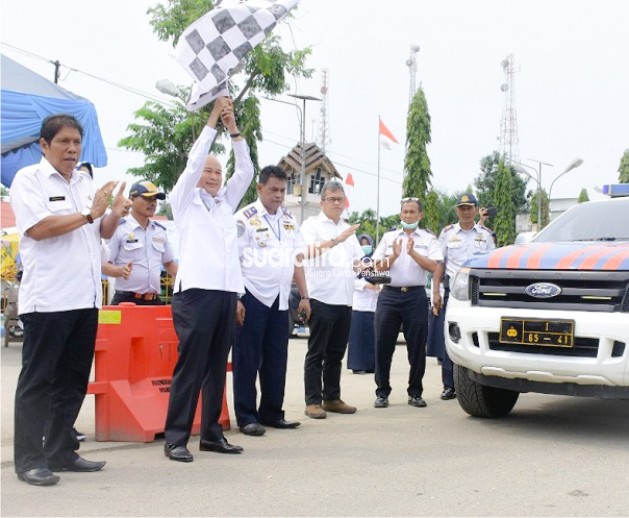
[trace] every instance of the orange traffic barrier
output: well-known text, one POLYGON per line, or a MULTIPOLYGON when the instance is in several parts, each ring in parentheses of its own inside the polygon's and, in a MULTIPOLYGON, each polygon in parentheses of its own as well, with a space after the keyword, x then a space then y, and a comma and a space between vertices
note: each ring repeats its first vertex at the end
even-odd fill
MULTIPOLYGON (((177 358, 177 338, 172 321, 171 306, 140 306, 130 303, 124 303, 118 306, 104 306, 99 315, 99 323, 96 341, 94 381, 89 384, 88 393, 95 394, 96 441, 151 442, 164 431, 172 375, 177 358)), ((219 422, 224 429, 230 429, 230 423, 225 388, 223 394, 223 406, 219 422)), ((201 419, 201 401, 200 397, 193 424, 192 434, 199 434, 201 419)))

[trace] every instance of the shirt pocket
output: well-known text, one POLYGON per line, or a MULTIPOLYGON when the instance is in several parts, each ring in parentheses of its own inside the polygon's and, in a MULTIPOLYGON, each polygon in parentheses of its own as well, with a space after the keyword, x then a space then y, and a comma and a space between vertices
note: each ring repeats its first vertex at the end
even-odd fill
POLYGON ((140 249, 143 248, 143 243, 142 243, 138 241, 129 242, 125 241, 123 245, 124 250, 128 252, 132 252, 140 249))
POLYGON ((68 196, 64 194, 57 195, 51 194, 53 195, 49 195, 46 201, 46 206, 48 211, 54 214, 65 214, 70 213, 74 211, 74 206, 68 196))
POLYGON ((153 249, 154 249, 160 253, 164 253, 165 251, 165 245, 164 241, 160 240, 153 239, 152 241, 152 245, 153 249))

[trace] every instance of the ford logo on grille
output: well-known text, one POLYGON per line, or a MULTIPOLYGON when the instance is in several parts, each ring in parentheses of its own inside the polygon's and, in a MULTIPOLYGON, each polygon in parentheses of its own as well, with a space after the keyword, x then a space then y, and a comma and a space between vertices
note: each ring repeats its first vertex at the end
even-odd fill
POLYGON ((525 293, 530 296, 537 298, 550 298, 555 297, 561 294, 562 290, 559 286, 551 283, 539 282, 541 283, 535 283, 530 285, 525 288, 525 293))

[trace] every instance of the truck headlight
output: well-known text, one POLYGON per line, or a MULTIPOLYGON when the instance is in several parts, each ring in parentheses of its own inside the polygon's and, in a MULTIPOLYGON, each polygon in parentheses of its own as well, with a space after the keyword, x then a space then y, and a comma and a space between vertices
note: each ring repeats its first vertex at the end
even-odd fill
POLYGON ((462 301, 466 301, 470 300, 469 289, 469 278, 470 268, 461 268, 455 277, 450 287, 450 295, 458 300, 462 301))

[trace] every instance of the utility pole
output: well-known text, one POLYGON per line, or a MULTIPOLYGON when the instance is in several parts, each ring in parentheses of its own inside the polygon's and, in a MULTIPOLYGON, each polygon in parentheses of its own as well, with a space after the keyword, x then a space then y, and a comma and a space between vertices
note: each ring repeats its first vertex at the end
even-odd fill
POLYGON ((54 78, 54 83, 57 84, 58 84, 58 82, 60 74, 60 62, 57 60, 52 62, 55 67, 54 78))

